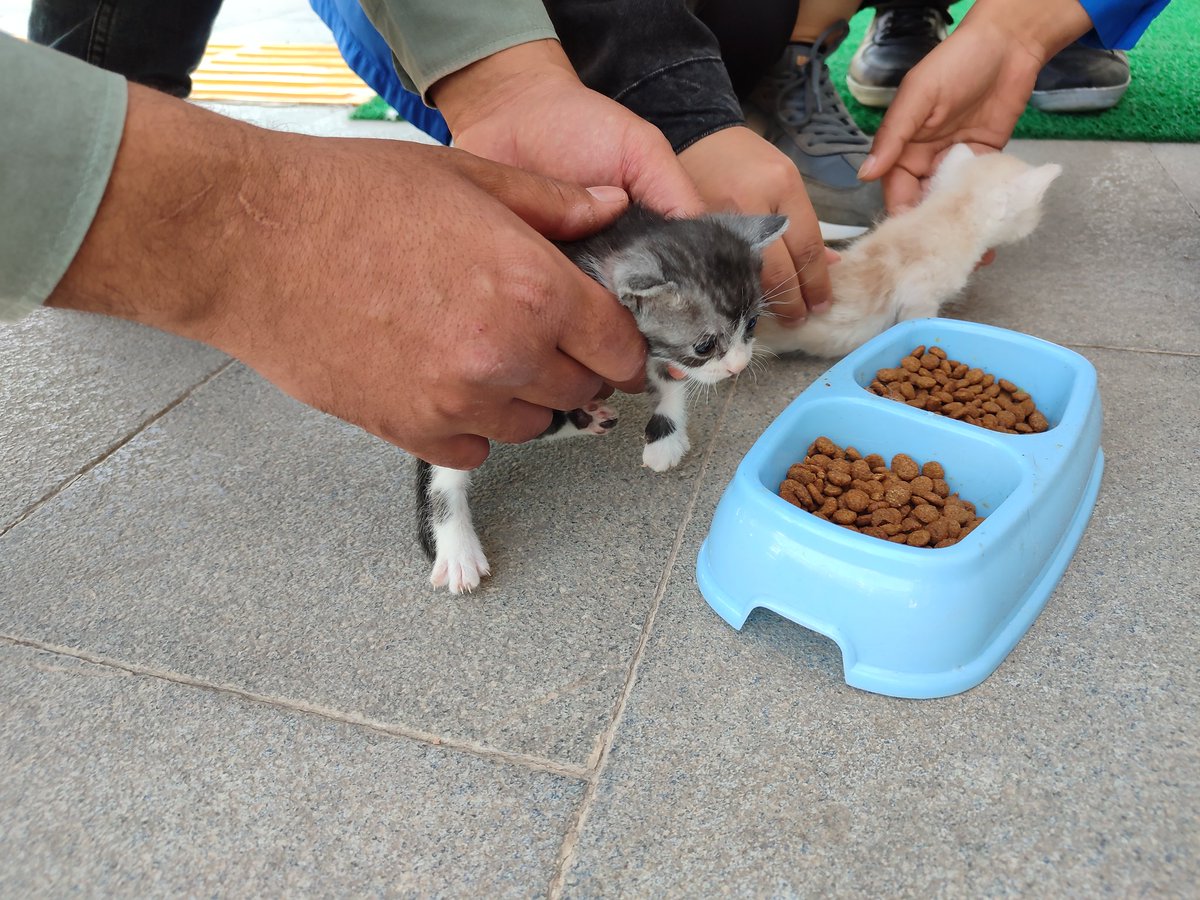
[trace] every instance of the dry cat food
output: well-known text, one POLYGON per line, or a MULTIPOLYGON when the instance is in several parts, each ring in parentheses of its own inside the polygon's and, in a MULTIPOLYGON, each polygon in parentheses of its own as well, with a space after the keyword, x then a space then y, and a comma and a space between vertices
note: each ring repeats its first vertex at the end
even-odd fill
POLYGON ((905 453, 893 456, 890 468, 880 454, 861 455, 854 447, 841 448, 824 435, 812 443, 804 460, 791 466, 778 492, 783 499, 823 519, 870 536, 915 547, 943 548, 957 543, 983 521, 972 504, 950 492, 941 463, 930 461, 921 466, 905 453))
POLYGON ((921 345, 900 361, 900 367, 879 369, 869 387, 875 394, 995 431, 1012 434, 1044 432, 1050 427, 1045 415, 1039 411, 1029 394, 1010 382, 949 358, 940 347, 921 345))

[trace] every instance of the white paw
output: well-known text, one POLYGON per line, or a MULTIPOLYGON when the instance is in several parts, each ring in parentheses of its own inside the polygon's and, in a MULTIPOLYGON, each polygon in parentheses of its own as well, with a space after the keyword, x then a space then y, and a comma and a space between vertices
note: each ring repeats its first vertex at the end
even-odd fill
POLYGON ((591 416, 591 422, 581 430, 596 435, 604 435, 608 433, 616 426, 618 419, 618 414, 616 410, 606 404, 594 401, 587 404, 582 408, 591 416))
POLYGON ((657 472, 664 472, 677 465, 689 449, 690 445, 685 432, 677 431, 659 440, 646 444, 643 451, 643 465, 657 472))
POLYGON ((476 536, 472 534, 467 538, 460 537, 456 540, 438 540, 438 551, 430 578, 431 584, 435 587, 445 586, 453 593, 460 594, 473 591, 480 583, 482 577, 490 573, 490 567, 476 536))

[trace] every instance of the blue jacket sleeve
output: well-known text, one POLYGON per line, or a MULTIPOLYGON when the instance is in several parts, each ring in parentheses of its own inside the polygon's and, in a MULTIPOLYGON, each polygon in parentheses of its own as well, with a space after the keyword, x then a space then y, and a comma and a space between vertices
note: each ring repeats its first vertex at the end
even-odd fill
POLYGON ((1093 22, 1093 30, 1080 40, 1090 46, 1108 49, 1129 49, 1133 47, 1152 21, 1168 4, 1169 0, 1079 0, 1093 22))

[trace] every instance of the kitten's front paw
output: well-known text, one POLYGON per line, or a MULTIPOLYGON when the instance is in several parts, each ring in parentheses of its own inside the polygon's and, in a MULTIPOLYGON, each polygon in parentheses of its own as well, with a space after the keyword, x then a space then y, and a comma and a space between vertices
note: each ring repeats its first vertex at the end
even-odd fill
POLYGON ((616 410, 603 403, 594 401, 587 404, 580 410, 573 411, 579 418, 573 423, 582 431, 596 435, 606 435, 615 427, 618 421, 618 414, 616 410))
POLYGON ((436 556, 430 578, 431 584, 435 587, 446 586, 452 593, 460 594, 473 591, 480 583, 482 577, 490 573, 490 568, 483 550, 476 537, 472 534, 467 538, 461 537, 456 540, 439 540, 436 556))
POLYGON ((643 453, 643 465, 657 472, 664 472, 676 466, 687 452, 690 446, 686 433, 681 431, 677 431, 667 436, 646 444, 643 453))

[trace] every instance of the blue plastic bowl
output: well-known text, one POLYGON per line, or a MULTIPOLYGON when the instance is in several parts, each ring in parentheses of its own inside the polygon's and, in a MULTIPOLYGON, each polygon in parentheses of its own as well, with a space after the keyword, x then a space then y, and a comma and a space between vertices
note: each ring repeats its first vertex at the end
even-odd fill
POLYGON ((1085 358, 1060 346, 1013 331, 961 321, 934 318, 903 322, 851 353, 808 387, 763 433, 743 459, 718 506, 698 558, 697 579, 705 599, 726 622, 739 630, 752 610, 760 606, 832 639, 841 648, 846 682, 856 688, 898 697, 931 698, 956 694, 978 685, 999 666, 1044 606, 1075 551, 1095 503, 1104 466, 1100 442, 1102 416, 1095 370, 1085 358), (776 494, 790 465, 803 459, 810 442, 822 435, 866 454, 906 453, 921 463, 934 459, 944 464, 950 489, 973 503, 985 521, 958 543, 942 549, 914 548, 849 531, 792 506, 776 494), (998 433, 876 396, 866 389, 879 368, 892 367, 919 344, 942 347, 949 356, 1011 381, 1030 393, 1051 425, 1042 434, 1012 435, 998 433))

